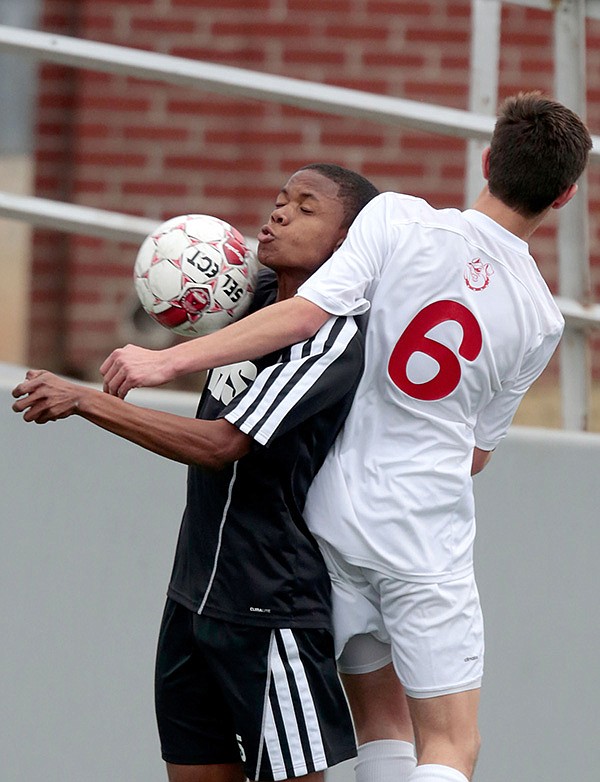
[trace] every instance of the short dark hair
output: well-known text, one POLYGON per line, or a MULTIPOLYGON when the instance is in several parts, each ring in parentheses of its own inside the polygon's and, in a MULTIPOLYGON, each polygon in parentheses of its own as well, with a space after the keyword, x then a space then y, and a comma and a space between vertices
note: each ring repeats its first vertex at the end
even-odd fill
POLYGON ((314 163, 303 166, 298 170, 314 170, 339 185, 338 196, 344 205, 344 218, 343 227, 349 227, 363 207, 370 201, 379 194, 379 190, 365 177, 354 171, 335 164, 323 163, 314 163))
POLYGON ((544 211, 578 179, 586 166, 592 142, 589 132, 579 116, 562 104, 546 97, 538 91, 520 93, 505 100, 501 106, 490 145, 488 186, 491 194, 525 217, 532 217, 544 211))

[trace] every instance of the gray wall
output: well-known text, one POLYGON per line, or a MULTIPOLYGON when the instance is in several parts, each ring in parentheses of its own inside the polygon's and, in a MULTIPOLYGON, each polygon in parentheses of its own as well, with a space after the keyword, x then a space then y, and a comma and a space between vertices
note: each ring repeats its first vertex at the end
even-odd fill
MULTIPOLYGON (((0 523, 3 537, 0 549, 0 709, 0 780, 14 782, 162 782, 166 779, 159 753, 153 713, 152 684, 155 643, 183 501, 186 468, 145 452, 76 418, 44 426, 26 425, 10 409, 10 390, 24 375, 21 369, 0 364, 0 523)), ((486 617, 487 653, 481 720, 484 743, 476 778, 484 782, 597 782, 600 763, 598 708, 600 701, 600 644, 597 561, 600 550, 600 437, 515 428, 476 483, 479 523, 477 551, 478 580, 486 617)), ((194 395, 137 390, 130 400, 191 416, 195 408, 194 395)), ((331 771, 331 782, 351 782, 352 762, 331 771)))

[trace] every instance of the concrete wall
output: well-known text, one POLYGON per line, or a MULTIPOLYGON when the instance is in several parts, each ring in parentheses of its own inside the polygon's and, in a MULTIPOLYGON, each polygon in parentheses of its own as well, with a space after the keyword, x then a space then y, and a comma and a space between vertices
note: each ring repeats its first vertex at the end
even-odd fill
MULTIPOLYGON (((0 700, 4 721, 0 736, 0 780, 17 782, 165 782, 154 721, 152 685, 155 641, 183 502, 185 468, 131 446, 75 418, 41 427, 25 424, 10 409, 10 389, 22 378, 23 370, 0 364, 0 523, 2 542, 0 549, 0 700)), ((598 714, 600 702, 600 643, 597 560, 600 549, 600 437, 515 428, 478 481, 479 534, 477 549, 479 583, 486 616, 487 664, 481 719, 484 741, 477 778, 483 782, 561 782, 565 779, 596 782, 600 765, 598 714)), ((196 406, 193 395, 138 390, 130 400, 190 415, 196 406)), ((331 771, 331 782, 350 782, 352 762, 331 771)))

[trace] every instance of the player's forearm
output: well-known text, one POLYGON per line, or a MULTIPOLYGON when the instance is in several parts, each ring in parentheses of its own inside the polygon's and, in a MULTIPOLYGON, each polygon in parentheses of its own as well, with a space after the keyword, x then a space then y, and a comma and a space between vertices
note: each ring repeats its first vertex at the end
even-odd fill
POLYGON ((248 452, 249 439, 226 421, 205 421, 178 416, 174 414, 139 407, 91 388, 82 389, 75 414, 106 430, 163 457, 189 465, 196 464, 215 469, 219 469, 248 452))
POLYGON ((219 366, 260 357, 292 344, 303 341, 314 335, 331 315, 311 302, 300 297, 295 297, 262 309, 225 328, 206 336, 179 344, 167 350, 173 378, 219 366))

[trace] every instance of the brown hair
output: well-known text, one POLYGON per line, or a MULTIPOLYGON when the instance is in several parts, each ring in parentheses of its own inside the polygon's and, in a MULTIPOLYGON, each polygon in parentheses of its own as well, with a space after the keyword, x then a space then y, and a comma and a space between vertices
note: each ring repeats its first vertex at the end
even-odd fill
POLYGON ((560 103, 546 98, 539 92, 529 92, 510 97, 501 105, 490 146, 488 186, 491 194, 519 213, 527 217, 538 215, 546 209, 576 181, 584 170, 592 144, 591 136, 581 119, 572 111, 560 103))

